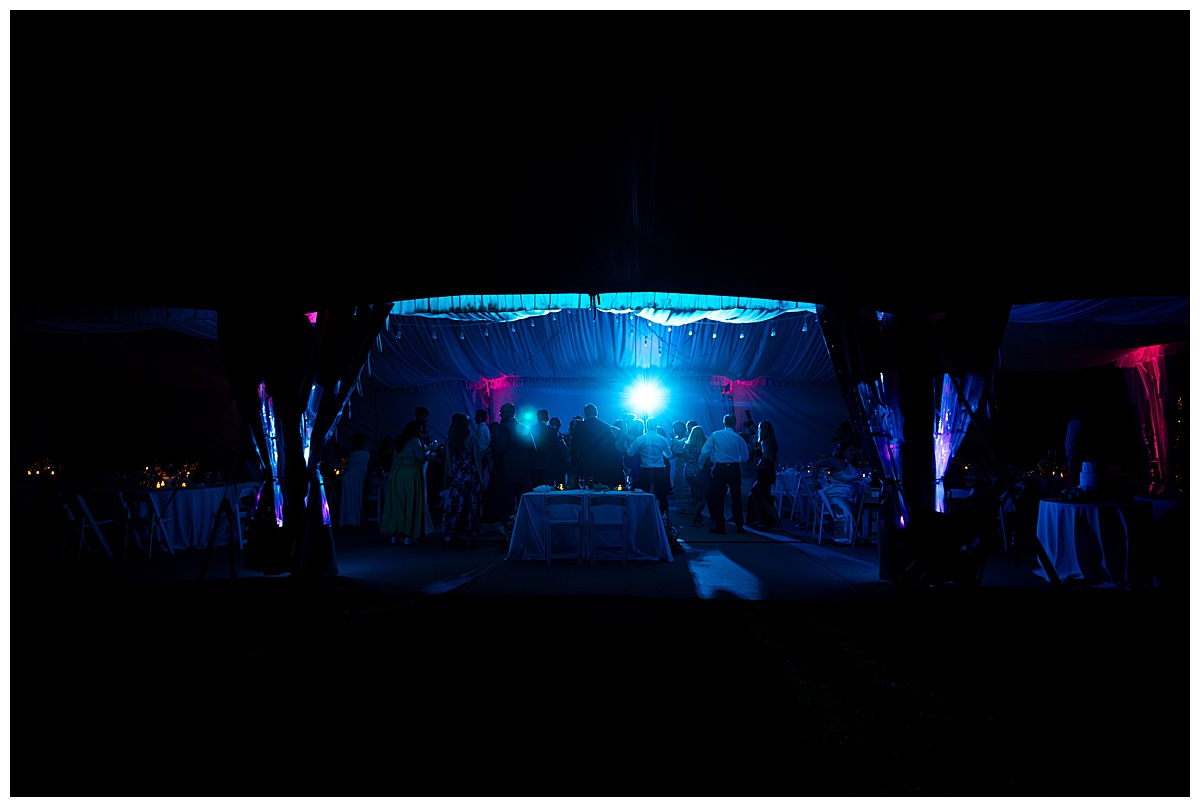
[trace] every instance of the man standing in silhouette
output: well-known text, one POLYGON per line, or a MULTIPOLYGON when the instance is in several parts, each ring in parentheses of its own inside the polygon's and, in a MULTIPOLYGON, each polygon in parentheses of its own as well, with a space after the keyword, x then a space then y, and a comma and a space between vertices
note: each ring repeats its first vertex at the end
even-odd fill
POLYGON ((621 453, 617 449, 611 425, 599 419, 597 406, 589 402, 584 408, 584 420, 577 423, 572 431, 571 452, 572 467, 577 479, 593 478, 594 483, 614 487, 624 479, 621 453))
POLYGON ((745 440, 736 430, 737 423, 735 415, 728 414, 723 417, 724 428, 714 431, 705 442, 700 455, 700 466, 707 460, 713 462, 712 481, 709 490, 708 506, 715 525, 709 532, 715 534, 726 534, 724 499, 730 493, 733 519, 737 533, 745 533, 741 492, 741 464, 749 461, 749 450, 745 440))
POLYGON ((492 475, 484 499, 484 522, 503 522, 516 513, 517 502, 523 494, 532 490, 530 471, 530 460, 535 448, 529 428, 515 419, 515 406, 510 402, 501 406, 499 429, 491 446, 493 461, 492 475))

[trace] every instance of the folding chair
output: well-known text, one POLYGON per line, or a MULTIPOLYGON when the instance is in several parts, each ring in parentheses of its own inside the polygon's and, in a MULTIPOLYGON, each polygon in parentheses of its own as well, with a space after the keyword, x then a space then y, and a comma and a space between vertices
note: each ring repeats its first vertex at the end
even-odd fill
POLYGON ((546 496, 543 527, 546 563, 550 565, 553 558, 565 559, 574 557, 578 563, 582 563, 584 538, 587 522, 587 497, 582 494, 555 493, 546 496), (570 540, 564 541, 560 539, 566 535, 570 540))
MULTIPOLYGON (((831 522, 831 527, 840 527, 847 517, 851 519, 848 532, 850 536, 849 545, 853 546, 857 538, 857 528, 854 515, 848 516, 840 509, 833 506, 825 491, 822 487, 816 491, 822 508, 817 518, 817 544, 821 544, 824 523, 827 515, 831 522)), ((842 539, 835 539, 835 542, 841 542, 842 539)))
POLYGON ((156 540, 161 542, 170 554, 175 553, 162 524, 175 520, 173 516, 163 517, 156 498, 148 492, 131 491, 119 493, 119 497, 126 513, 128 527, 125 538, 125 546, 127 546, 129 532, 132 532, 139 549, 145 549, 147 558, 152 555, 153 547, 156 540), (144 536, 146 545, 141 542, 144 536))
POLYGON ((788 475, 777 476, 776 481, 772 488, 771 492, 775 499, 777 513, 782 521, 783 516, 784 500, 790 500, 788 519, 795 521, 795 509, 799 493, 799 488, 802 482, 802 476, 798 474, 794 476, 788 475))
POLYGON ((587 504, 589 555, 590 565, 595 565, 598 549, 612 553, 612 557, 619 557, 624 565, 628 562, 630 542, 628 532, 627 503, 629 496, 619 495, 598 495, 589 497, 587 504), (618 550, 613 544, 603 543, 596 539, 602 534, 611 534, 620 537, 620 546, 618 550), (597 515, 609 516, 597 519, 597 515), (616 519, 610 518, 615 514, 619 517, 616 519))
POLYGON ((251 524, 254 512, 258 502, 259 488, 257 484, 243 484, 238 487, 234 504, 235 517, 234 526, 239 549, 244 549, 246 541, 245 534, 251 524))
POLYGON ((100 525, 116 523, 114 519, 110 518, 97 519, 87 505, 82 494, 76 494, 68 497, 60 497, 67 525, 67 531, 64 537, 63 555, 65 556, 69 539, 72 534, 77 534, 78 540, 77 560, 81 560, 84 546, 88 539, 88 530, 92 531, 92 536, 100 545, 108 558, 114 556, 100 525))

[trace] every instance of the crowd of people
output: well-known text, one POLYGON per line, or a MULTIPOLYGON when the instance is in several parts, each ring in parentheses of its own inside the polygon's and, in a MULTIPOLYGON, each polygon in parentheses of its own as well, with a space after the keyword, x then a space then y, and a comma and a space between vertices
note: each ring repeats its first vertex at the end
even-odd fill
MULTIPOLYGON (((497 421, 490 421, 487 410, 453 414, 444 445, 432 437, 427 426, 429 411, 421 406, 398 437, 384 437, 374 455, 366 450, 360 434, 352 437, 351 458, 341 484, 341 525, 359 526, 363 519, 363 480, 372 473, 379 479, 378 518, 380 532, 394 543, 414 544, 438 533, 448 547, 469 546, 484 527, 514 518, 521 495, 540 487, 629 486, 654 494, 666 524, 670 524, 671 498, 691 526, 703 526, 707 517, 712 534, 726 534, 730 521, 736 534, 748 527, 774 530, 783 527, 772 491, 776 481, 779 445, 770 420, 755 421, 748 409, 742 422, 730 412, 709 432, 696 420, 665 422, 624 412, 610 423, 602 419, 596 404, 588 403, 562 427, 562 420, 539 408, 530 424, 517 419, 514 403, 502 404, 497 421)), ((843 470, 864 461, 847 422, 835 434, 835 453, 823 463, 843 470)), ((830 498, 849 509, 853 501, 840 490, 829 490, 830 498)))

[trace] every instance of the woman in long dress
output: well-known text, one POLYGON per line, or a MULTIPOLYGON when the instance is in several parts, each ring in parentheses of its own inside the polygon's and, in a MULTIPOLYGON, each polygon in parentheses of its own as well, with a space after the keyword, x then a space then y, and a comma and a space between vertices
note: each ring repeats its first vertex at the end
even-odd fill
POLYGON ((420 423, 413 419, 405 427, 400 436, 396 439, 390 470, 387 479, 380 523, 381 534, 390 535, 393 544, 401 538, 406 545, 416 543, 426 535, 426 498, 424 472, 426 457, 425 447, 420 438, 420 423))
POLYGON ((446 460, 444 464, 444 489, 446 493, 442 519, 442 533, 449 546, 456 547, 465 536, 468 548, 480 527, 482 511, 482 481, 479 467, 475 460, 474 435, 465 413, 456 413, 452 417, 446 445, 446 460))
POLYGON ((342 473, 341 496, 339 513, 341 526, 360 526, 363 513, 363 493, 371 455, 365 448, 365 440, 362 434, 356 433, 351 437, 351 450, 345 467, 342 473))
POLYGON ((703 525, 703 511, 706 504, 711 471, 701 465, 700 454, 706 440, 706 434, 701 426, 693 424, 682 452, 684 478, 692 493, 691 510, 693 527, 703 525))
POLYGON ((746 523, 751 526, 769 529, 778 529, 783 526, 775 507, 771 492, 777 478, 776 469, 778 446, 772 423, 765 420, 758 423, 758 438, 756 476, 747 501, 746 523))

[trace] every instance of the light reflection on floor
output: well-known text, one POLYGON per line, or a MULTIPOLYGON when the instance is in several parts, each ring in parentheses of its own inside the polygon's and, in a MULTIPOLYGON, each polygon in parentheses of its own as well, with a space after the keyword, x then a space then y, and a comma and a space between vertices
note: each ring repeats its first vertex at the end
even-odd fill
POLYGON ((764 591, 760 579, 747 569, 731 560, 720 549, 692 546, 686 559, 694 582, 697 594, 702 599, 726 599, 733 598, 749 600, 760 600, 764 598, 764 591))

